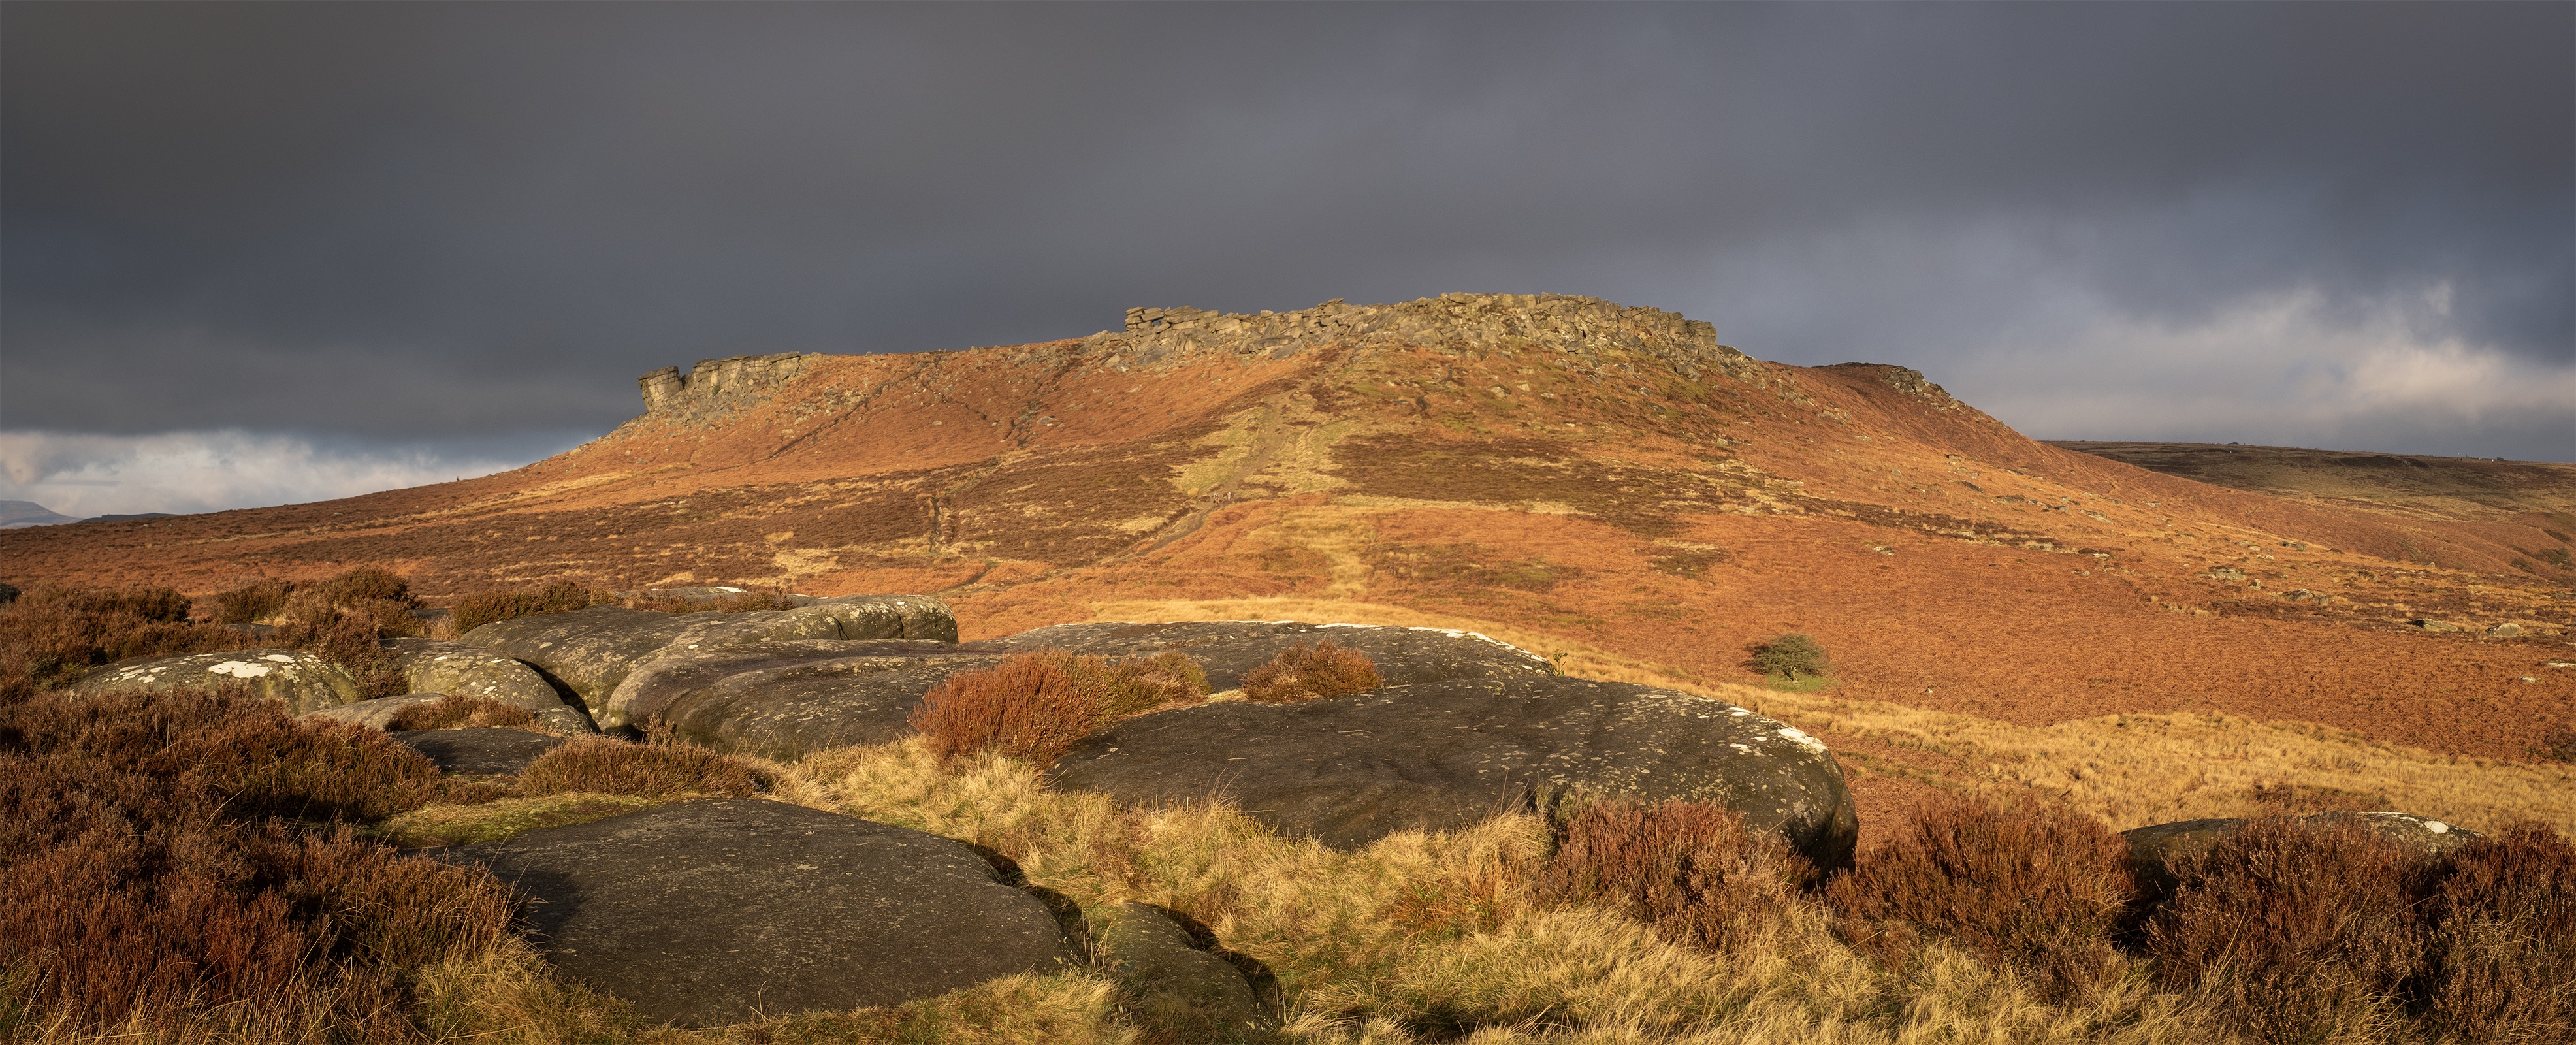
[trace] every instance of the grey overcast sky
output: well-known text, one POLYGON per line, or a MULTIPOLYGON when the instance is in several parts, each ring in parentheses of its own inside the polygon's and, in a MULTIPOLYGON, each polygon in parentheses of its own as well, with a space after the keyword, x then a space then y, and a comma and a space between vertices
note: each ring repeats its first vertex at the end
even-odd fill
POLYGON ((516 465, 598 434, 638 411, 635 374, 738 352, 900 352, 1086 335, 1142 303, 1255 311, 1470 291, 1580 293, 1690 313, 1754 356, 1802 364, 1864 360, 1911 365, 2039 438, 2160 438, 2576 461, 2576 4, 1019 5, 6 3, 0 11, 0 494, 68 512, 181 511, 320 498, 516 465))

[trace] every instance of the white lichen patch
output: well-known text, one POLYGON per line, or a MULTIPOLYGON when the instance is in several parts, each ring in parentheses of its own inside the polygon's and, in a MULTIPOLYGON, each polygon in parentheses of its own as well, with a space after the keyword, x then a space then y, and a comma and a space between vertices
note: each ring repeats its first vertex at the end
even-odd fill
POLYGON ((215 664, 207 668, 208 673, 246 679, 269 675, 275 669, 267 665, 227 660, 215 664))

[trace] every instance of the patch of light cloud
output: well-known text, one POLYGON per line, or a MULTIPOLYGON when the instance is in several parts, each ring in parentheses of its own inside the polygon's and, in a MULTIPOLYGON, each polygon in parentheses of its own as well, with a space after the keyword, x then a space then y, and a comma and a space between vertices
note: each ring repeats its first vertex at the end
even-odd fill
POLYGON ((2352 307, 2308 287, 2254 294, 2189 323, 2132 317, 2093 300, 2065 310, 2088 320, 2009 332, 1988 350, 1969 355, 1947 382, 1953 392, 2035 438, 2226 442, 2576 462, 2576 366, 2517 354, 2465 340, 2445 321, 2451 288, 2435 284, 2352 307))
POLYGON ((33 431, 0 431, 0 500, 32 501, 69 517, 151 513, 183 514, 318 501, 482 476, 519 467, 574 445, 581 437, 549 435, 510 445, 435 443, 403 445, 333 443, 295 435, 224 429, 132 435, 110 435, 33 431))

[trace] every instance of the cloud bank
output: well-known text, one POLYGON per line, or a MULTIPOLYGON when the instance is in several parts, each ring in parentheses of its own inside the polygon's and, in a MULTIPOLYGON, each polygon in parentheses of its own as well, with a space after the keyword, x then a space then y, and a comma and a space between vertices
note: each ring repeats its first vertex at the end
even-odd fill
POLYGON ((131 436, 0 431, 0 500, 32 501, 70 517, 152 513, 188 514, 234 508, 311 502, 492 474, 568 449, 579 439, 503 448, 471 445, 374 446, 335 444, 300 436, 219 430, 131 436))

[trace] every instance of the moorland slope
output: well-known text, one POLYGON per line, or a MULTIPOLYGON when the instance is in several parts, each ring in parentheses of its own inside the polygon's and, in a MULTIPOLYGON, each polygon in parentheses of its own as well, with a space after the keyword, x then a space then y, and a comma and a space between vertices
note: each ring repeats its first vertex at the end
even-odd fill
MULTIPOLYGON (((2566 511, 2445 510, 2353 488, 2284 497, 2262 482, 2202 481, 2027 438, 1899 365, 1796 367, 1757 360, 1718 343, 1711 326, 1670 313, 1556 295, 1450 295, 1413 302, 1233 316, 1183 309, 1131 309, 1123 329, 1065 341, 920 354, 743 356, 645 376, 646 412, 595 442, 511 473, 324 503, 0 532, 0 569, 12 583, 167 584, 195 593, 370 564, 399 570, 430 598, 568 578, 616 588, 722 581, 819 593, 928 591, 949 600, 971 639, 1066 621, 1306 618, 1477 627, 1599 675, 1713 686, 1750 682, 1745 645, 1789 630, 1811 633, 1835 654, 1838 701, 2026 729, 2130 715, 2313 723, 2446 756, 2519 759, 2576 724, 2576 671, 2546 668, 2576 634, 2566 511)), ((1996 773, 1983 759, 1930 742, 1892 745, 1846 718, 1814 722, 1853 766, 1864 811, 1918 781, 1996 773)))

